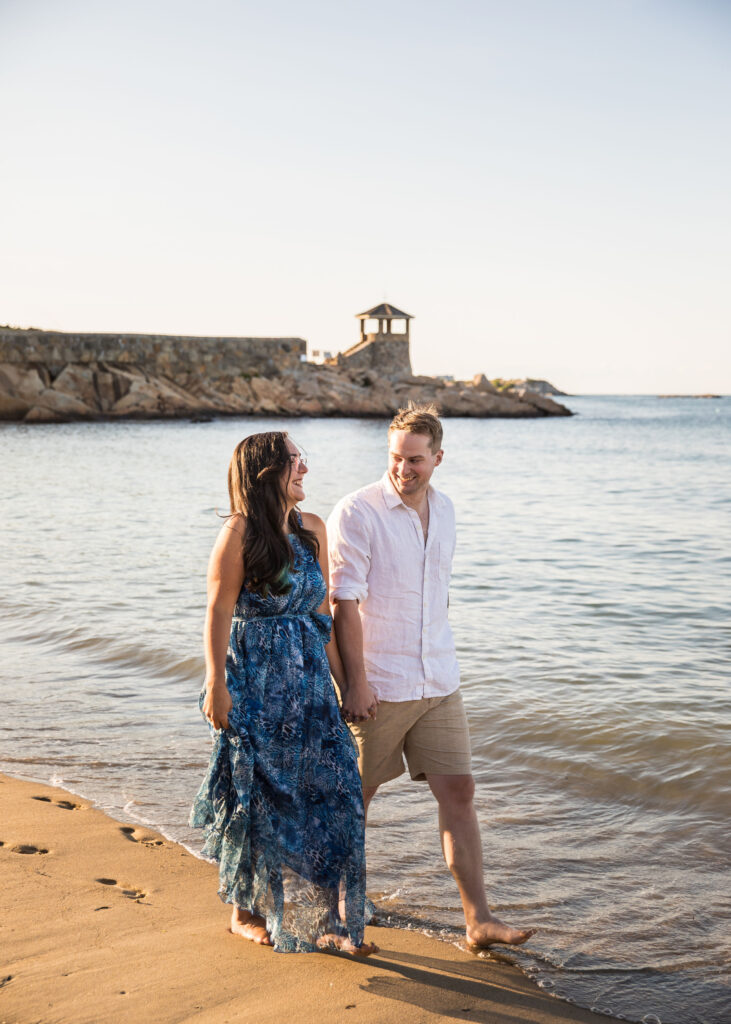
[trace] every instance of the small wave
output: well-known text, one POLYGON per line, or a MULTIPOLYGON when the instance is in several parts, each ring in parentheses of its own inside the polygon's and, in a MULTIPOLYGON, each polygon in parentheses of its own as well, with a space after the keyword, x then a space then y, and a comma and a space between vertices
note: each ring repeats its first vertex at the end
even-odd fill
POLYGON ((91 664, 116 670, 123 669, 135 675, 154 675, 157 679, 187 682, 203 681, 205 673, 205 662, 202 656, 180 656, 177 651, 166 648, 154 648, 140 642, 128 642, 117 636, 90 633, 81 626, 57 627, 49 626, 48 620, 36 610, 31 613, 26 609, 19 609, 15 617, 25 623, 25 628, 16 628, 14 641, 35 646, 49 647, 65 654, 81 655, 91 664))

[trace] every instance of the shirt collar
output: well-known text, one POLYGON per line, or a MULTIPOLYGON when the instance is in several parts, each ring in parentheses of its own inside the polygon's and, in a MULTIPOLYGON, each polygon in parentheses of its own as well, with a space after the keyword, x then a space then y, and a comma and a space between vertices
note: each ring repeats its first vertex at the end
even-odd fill
MULTIPOLYGON (((390 510, 400 505, 407 507, 399 494, 395 488, 387 471, 386 471, 381 479, 382 492, 386 506, 390 510)), ((429 483, 428 492, 428 500, 437 507, 442 504, 442 498, 440 493, 429 483)))

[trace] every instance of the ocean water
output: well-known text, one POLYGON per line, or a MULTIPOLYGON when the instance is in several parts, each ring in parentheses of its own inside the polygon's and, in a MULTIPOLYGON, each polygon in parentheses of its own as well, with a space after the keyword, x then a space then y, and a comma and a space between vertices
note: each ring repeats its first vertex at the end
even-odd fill
MULTIPOLYGON (((729 689, 731 641, 731 399, 690 400, 631 397, 567 398, 578 415, 567 420, 445 421, 445 459, 433 481, 455 501, 460 532, 450 606, 471 726, 486 879, 492 904, 504 919, 540 928, 526 948, 506 955, 541 986, 560 998, 644 1024, 718 1024, 731 1020, 729 689)), ((340 495, 380 476, 385 464, 385 422, 357 420, 222 420, 201 425, 188 422, 0 425, 0 697, 0 769, 19 776, 62 784, 123 819, 147 822, 196 851, 200 840, 186 825, 189 805, 202 777, 210 742, 195 705, 204 670, 201 645, 207 557, 226 507, 227 462, 238 439, 256 430, 286 427, 310 455, 306 508, 326 516, 340 495)), ((383 917, 457 942, 461 917, 456 889, 441 860, 434 805, 426 787, 398 779, 381 790, 372 804, 368 833, 369 886, 383 917)))

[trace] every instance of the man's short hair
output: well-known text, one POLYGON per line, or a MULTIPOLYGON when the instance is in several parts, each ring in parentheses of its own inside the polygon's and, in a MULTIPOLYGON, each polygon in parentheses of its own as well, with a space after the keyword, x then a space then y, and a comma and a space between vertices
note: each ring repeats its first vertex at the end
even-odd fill
POLYGON ((438 408, 432 404, 419 404, 409 401, 407 408, 398 410, 389 426, 388 435, 397 430, 403 430, 410 433, 427 435, 430 439, 430 446, 432 453, 439 451, 442 445, 443 431, 441 423, 438 417, 438 408))

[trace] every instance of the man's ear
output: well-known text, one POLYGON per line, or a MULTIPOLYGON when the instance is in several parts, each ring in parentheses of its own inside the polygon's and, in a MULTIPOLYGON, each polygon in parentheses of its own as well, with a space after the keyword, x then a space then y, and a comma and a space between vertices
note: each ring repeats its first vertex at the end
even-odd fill
POLYGON ((435 455, 435 467, 441 464, 443 457, 444 452, 441 448, 435 455))

